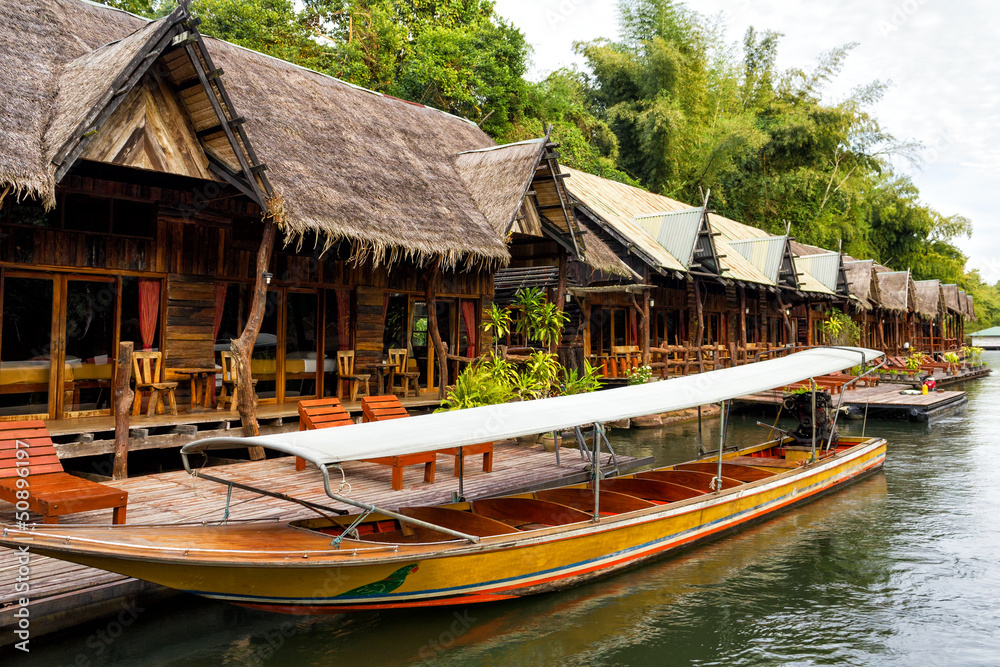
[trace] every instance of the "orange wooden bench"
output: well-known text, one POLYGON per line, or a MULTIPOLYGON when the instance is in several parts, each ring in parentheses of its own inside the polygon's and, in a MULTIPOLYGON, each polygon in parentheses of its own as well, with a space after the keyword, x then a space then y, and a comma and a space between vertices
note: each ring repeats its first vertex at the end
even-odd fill
POLYGON ((44 524, 58 523, 59 516, 101 509, 113 508, 113 523, 124 524, 126 519, 127 492, 65 473, 46 427, 40 419, 31 421, 0 422, 0 499, 14 504, 26 500, 29 509, 42 515, 44 524), (18 480, 27 480, 26 489, 18 489, 18 480), (27 467, 29 475, 22 478, 18 469, 27 467), (18 491, 27 491, 27 498, 18 498, 18 491))
MULTIPOLYGON (((436 452, 428 452, 371 459, 369 461, 392 466, 392 489, 402 491, 403 483, 402 479, 404 466, 425 464, 424 481, 428 483, 434 483, 436 468, 436 452)), ((390 395, 362 397, 363 422, 382 421, 407 417, 409 415, 395 396, 390 395)))
MULTIPOLYGON (((362 398, 363 421, 376 421, 406 417, 409 415, 396 396, 388 395, 362 398)), ((494 448, 491 442, 461 447, 463 457, 483 454, 483 472, 492 473, 494 448)), ((459 448, 447 448, 431 453, 442 454, 455 457, 454 475, 458 477, 460 468, 459 448)))
MULTIPOLYGON (((331 397, 325 398, 304 400, 298 403, 299 425, 299 431, 348 425, 355 423, 338 398, 331 397)), ((296 457, 296 470, 304 470, 307 462, 303 459, 296 457)))

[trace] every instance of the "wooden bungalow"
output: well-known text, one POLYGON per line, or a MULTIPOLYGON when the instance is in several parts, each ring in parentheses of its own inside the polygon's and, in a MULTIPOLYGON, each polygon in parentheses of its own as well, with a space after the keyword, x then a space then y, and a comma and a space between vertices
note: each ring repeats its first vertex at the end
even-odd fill
POLYGON ((914 283, 910 271, 892 271, 877 264, 875 267, 880 299, 880 316, 879 321, 882 349, 889 354, 901 354, 914 343, 911 322, 911 316, 916 306, 914 283))
POLYGON ((936 353, 945 351, 945 342, 943 333, 944 307, 940 280, 915 281, 915 295, 916 299, 913 325, 914 329, 913 345, 921 352, 936 353))
POLYGON ((877 280, 874 260, 856 260, 852 259, 844 262, 845 274, 851 296, 847 312, 858 326, 861 332, 861 344, 874 349, 881 349, 882 345, 880 320, 881 314, 877 280))
POLYGON ((942 285, 942 297, 944 305, 944 318, 943 322, 944 342, 944 349, 950 351, 957 350, 963 346, 965 337, 965 324, 966 314, 962 302, 958 285, 954 284, 942 285))
POLYGON ((0 149, 0 418, 108 415, 119 340, 165 355, 166 379, 183 379, 192 368, 213 371, 232 340, 249 331, 250 366, 261 401, 284 402, 337 392, 337 352, 354 351, 356 367, 377 363, 389 348, 405 348, 424 392, 446 383, 443 354, 474 355, 480 346, 479 315, 493 295, 493 271, 511 261, 511 245, 546 244, 577 260, 585 248, 566 205, 552 144, 546 139, 500 148, 473 123, 433 109, 365 90, 312 71, 199 34, 196 20, 183 7, 152 23, 117 10, 76 0, 38 0, 0 5, 0 76, 6 95, 0 114, 6 137, 0 149))

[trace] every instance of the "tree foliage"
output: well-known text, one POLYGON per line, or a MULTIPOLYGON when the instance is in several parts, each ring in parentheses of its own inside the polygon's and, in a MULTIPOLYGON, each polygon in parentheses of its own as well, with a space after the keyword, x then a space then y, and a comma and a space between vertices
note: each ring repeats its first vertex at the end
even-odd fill
MULTIPOLYGON (((497 14, 492 0, 193 0, 192 10, 203 20, 201 31, 380 92, 442 109, 477 122, 500 143, 538 137, 551 127, 564 164, 690 202, 699 201, 710 189, 712 206, 725 216, 774 232, 782 232, 787 221, 800 241, 875 259, 896 269, 912 269, 916 279, 935 278, 958 283, 973 295, 984 324, 1000 319, 1000 287, 985 284, 976 272, 965 273, 965 258, 953 240, 972 233, 969 219, 942 214, 923 204, 913 181, 897 172, 898 164, 919 162, 919 144, 898 140, 881 125, 872 110, 888 86, 875 80, 837 101, 828 101, 825 87, 839 75, 854 46, 850 43, 822 54, 811 68, 780 70, 776 63, 782 34, 750 28, 738 44, 728 41, 724 25, 675 0, 619 0, 619 37, 575 44, 585 68, 556 70, 538 83, 525 80, 531 50, 520 31, 497 14)), ((163 16, 175 7, 175 0, 104 0, 107 4, 150 17, 163 16)))

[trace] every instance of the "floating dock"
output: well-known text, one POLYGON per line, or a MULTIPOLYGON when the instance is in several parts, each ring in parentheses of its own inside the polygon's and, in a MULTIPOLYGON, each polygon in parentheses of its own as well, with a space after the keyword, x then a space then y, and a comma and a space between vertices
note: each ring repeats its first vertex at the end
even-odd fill
MULTIPOLYGON (((965 391, 956 391, 940 390, 926 394, 903 394, 903 390, 912 390, 911 386, 903 384, 889 384, 883 383, 876 386, 851 389, 844 392, 843 405, 847 410, 847 418, 856 419, 864 418, 866 411, 869 418, 893 418, 926 423, 935 421, 963 408, 969 402, 965 391)), ((742 397, 736 400, 736 404, 779 406, 783 399, 783 393, 779 390, 742 397)), ((835 405, 840 399, 840 395, 834 395, 835 405)))
MULTIPOLYGON (((30 609, 32 638, 119 612, 131 601, 138 600, 141 606, 177 593, 150 583, 41 556, 30 557, 30 609)), ((541 445, 523 446, 512 443, 498 443, 495 448, 493 473, 483 473, 480 456, 465 458, 464 493, 470 499, 534 490, 586 481, 590 476, 578 450, 564 446, 560 453, 561 465, 557 465, 555 453, 545 451, 541 445)), ((112 483, 129 494, 128 524, 155 524, 221 520, 226 508, 227 486, 176 471, 132 478, 112 483)), ((449 502, 458 490, 458 478, 454 476, 454 457, 440 456, 437 463, 435 484, 423 483, 423 466, 409 466, 404 471, 404 491, 393 491, 390 486, 391 468, 373 463, 351 462, 344 464, 345 478, 352 488, 344 494, 395 511, 400 505, 426 505, 449 502)), ((287 494, 324 505, 345 508, 324 495, 321 472, 312 466, 296 472, 293 456, 211 467, 213 475, 287 494)), ((233 488, 230 503, 230 520, 271 519, 282 521, 316 517, 315 513, 297 505, 233 488)), ((16 551, 0 548, 0 646, 17 641, 12 629, 16 624, 17 599, 26 594, 14 591, 18 564, 16 551)), ((63 524, 111 523, 111 510, 73 514, 62 518, 63 524)), ((652 465, 652 458, 617 457, 618 473, 631 472, 652 465)), ((14 524, 13 506, 0 502, 0 522, 14 524)), ((608 476, 616 474, 609 454, 602 455, 602 468, 608 476)))

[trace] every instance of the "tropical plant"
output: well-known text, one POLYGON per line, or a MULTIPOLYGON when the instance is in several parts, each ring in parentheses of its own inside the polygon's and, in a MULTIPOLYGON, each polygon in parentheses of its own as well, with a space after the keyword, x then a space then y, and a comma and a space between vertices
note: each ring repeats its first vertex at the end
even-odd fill
POLYGON ((500 378, 494 377, 486 366, 477 364, 470 364, 456 379, 455 383, 444 400, 439 411, 448 411, 504 403, 509 401, 514 397, 509 383, 500 378))
POLYGON ((524 374, 537 394, 535 397, 547 397, 551 396, 559 378, 560 365, 556 355, 542 351, 538 351, 531 354, 525 364, 524 374))
POLYGON ((960 359, 958 355, 953 352, 949 352, 944 355, 944 362, 951 364, 955 364, 959 363, 960 359))
POLYGON ((561 395, 570 395, 593 392, 601 388, 601 381, 596 368, 591 365, 588 361, 584 360, 585 368, 583 375, 580 375, 576 369, 563 369, 564 380, 561 390, 561 395))
POLYGON ((485 312, 482 327, 485 333, 492 337, 495 352, 498 349, 499 341, 507 336, 511 330, 512 320, 510 312, 508 309, 500 307, 494 302, 490 308, 485 312))
POLYGON ((922 364, 926 362, 928 356, 920 352, 913 351, 906 360, 905 364, 907 369, 912 370, 918 370, 922 364))
POLYGON ((560 341, 563 329, 569 317, 555 304, 548 301, 544 290, 540 288, 521 288, 515 295, 514 307, 519 313, 514 325, 516 331, 524 336, 527 342, 536 341, 548 347, 556 344, 560 341))
POLYGON ((860 341, 861 335, 860 328, 848 315, 837 309, 830 310, 828 319, 821 323, 821 330, 827 345, 844 346, 855 345, 860 341))

